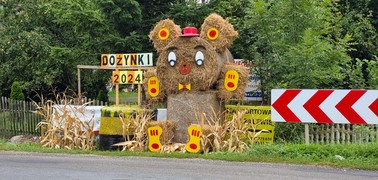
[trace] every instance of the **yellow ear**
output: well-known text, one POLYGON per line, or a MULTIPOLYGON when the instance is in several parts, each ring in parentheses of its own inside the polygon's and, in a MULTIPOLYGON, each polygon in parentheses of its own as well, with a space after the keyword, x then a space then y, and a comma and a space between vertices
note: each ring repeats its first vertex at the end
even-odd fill
POLYGON ((227 48, 231 46, 233 39, 238 35, 237 31, 235 31, 232 25, 220 16, 217 14, 213 13, 207 17, 201 27, 201 32, 200 37, 206 40, 215 47, 218 52, 224 52, 227 48))
POLYGON ((181 28, 177 25, 171 20, 170 19, 166 19, 159 22, 158 23, 154 28, 151 32, 150 30, 149 38, 153 41, 154 46, 158 53, 160 53, 169 43, 170 42, 181 34, 181 28))

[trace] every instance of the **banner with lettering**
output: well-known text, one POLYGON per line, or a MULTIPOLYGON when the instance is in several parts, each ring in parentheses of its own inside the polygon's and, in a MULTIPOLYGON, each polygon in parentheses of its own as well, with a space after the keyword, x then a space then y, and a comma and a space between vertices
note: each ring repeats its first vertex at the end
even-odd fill
POLYGON ((255 131, 256 133, 262 130, 264 130, 256 139, 255 143, 272 143, 274 138, 274 134, 275 122, 271 122, 271 107, 269 106, 242 106, 230 105, 226 105, 227 112, 226 116, 226 120, 231 120, 234 113, 238 111, 246 111, 243 117, 243 121, 246 122, 253 123, 253 125, 254 129, 250 129, 250 131, 255 131))

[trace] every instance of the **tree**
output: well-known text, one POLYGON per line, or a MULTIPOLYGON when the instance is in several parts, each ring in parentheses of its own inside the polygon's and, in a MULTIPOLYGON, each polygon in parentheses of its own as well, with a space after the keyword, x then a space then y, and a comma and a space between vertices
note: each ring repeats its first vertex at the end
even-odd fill
POLYGON ((16 81, 14 82, 13 83, 11 89, 11 91, 10 98, 16 100, 23 100, 21 101, 25 100, 25 99, 24 95, 20 86, 20 82, 16 81))
POLYGON ((247 34, 252 34, 252 39, 241 42, 246 49, 241 53, 245 59, 249 59, 254 58, 256 67, 255 72, 261 77, 262 89, 264 96, 264 100, 267 104, 269 100, 270 89, 275 88, 308 88, 312 89, 331 88, 341 88, 346 75, 343 71, 345 67, 343 65, 347 64, 351 59, 346 52, 350 36, 332 35, 332 29, 334 29, 338 19, 334 13, 335 8, 331 1, 310 1, 304 0, 264 1, 254 0, 246 10, 246 20, 241 29, 242 32, 250 32, 247 34))
POLYGON ((349 55, 354 59, 355 58, 363 59, 374 60, 373 56, 378 54, 378 29, 374 27, 374 23, 378 18, 375 14, 373 14, 372 8, 378 9, 377 7, 370 7, 369 4, 374 2, 370 0, 356 1, 342 0, 338 6, 339 12, 341 17, 338 25, 342 28, 340 32, 342 34, 348 34, 352 37, 351 46, 353 49, 349 51, 349 55))
MULTIPOLYGON (((138 50, 141 48, 138 38, 132 30, 122 29, 130 34, 121 34, 112 22, 107 20, 104 12, 100 11, 98 1, 88 0, 76 0, 64 1, 54 0, 50 1, 32 0, 23 1, 17 0, 9 0, 5 2, 5 6, 0 18, 0 37, 0 68, 4 70, 0 75, 0 87, 6 92, 10 91, 9 87, 12 82, 18 80, 24 81, 28 96, 33 97, 34 90, 38 91, 47 92, 53 87, 59 91, 63 91, 67 88, 76 90, 76 65, 80 64, 91 65, 98 65, 99 61, 97 58, 98 54, 104 53, 125 51, 123 49, 138 50)), ((107 81, 104 77, 97 78, 90 75, 97 72, 86 71, 82 73, 83 80, 89 85, 82 88, 85 90, 92 91, 99 91, 90 86, 94 83, 105 86, 107 81)), ((98 92, 88 93, 92 98, 96 96, 98 92)), ((123 12, 128 9, 122 9, 123 12)))

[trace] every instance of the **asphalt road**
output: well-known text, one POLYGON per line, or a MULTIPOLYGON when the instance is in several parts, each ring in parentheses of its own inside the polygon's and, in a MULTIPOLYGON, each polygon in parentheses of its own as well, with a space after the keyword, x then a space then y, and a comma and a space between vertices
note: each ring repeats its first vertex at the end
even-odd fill
POLYGON ((255 163, 216 161, 197 159, 174 159, 162 158, 140 157, 114 157, 91 155, 76 155, 54 154, 35 153, 0 151, 0 179, 9 180, 42 180, 47 179, 56 180, 81 179, 79 180, 94 179, 100 180, 115 179, 193 179, 197 180, 204 179, 228 179, 232 180, 247 179, 273 179, 277 180, 316 179, 330 179, 351 180, 378 179, 378 171, 366 171, 320 167, 300 165, 277 164, 265 163, 255 163))

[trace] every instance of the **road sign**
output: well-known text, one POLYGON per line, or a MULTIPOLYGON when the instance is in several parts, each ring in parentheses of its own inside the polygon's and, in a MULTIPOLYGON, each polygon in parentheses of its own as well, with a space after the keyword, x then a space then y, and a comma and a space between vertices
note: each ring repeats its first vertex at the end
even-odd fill
POLYGON ((272 121, 279 122, 325 123, 356 124, 378 124, 378 90, 319 90, 303 89, 305 90, 297 89, 273 89, 271 94, 272 98, 271 102, 272 106, 272 121))

